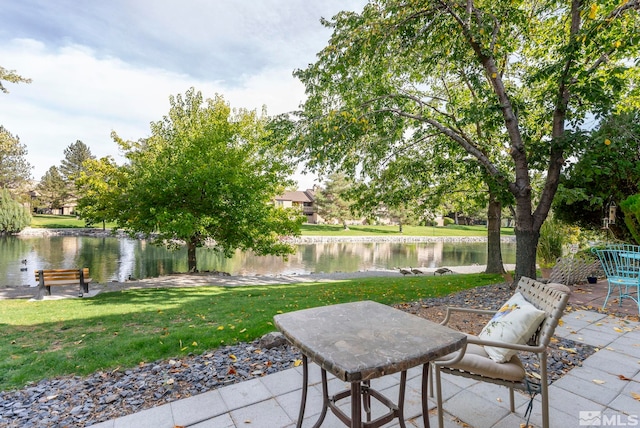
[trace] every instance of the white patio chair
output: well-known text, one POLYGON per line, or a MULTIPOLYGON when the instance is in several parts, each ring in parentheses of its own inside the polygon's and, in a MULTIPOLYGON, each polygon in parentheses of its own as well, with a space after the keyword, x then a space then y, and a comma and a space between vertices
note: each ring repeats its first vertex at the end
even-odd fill
MULTIPOLYGON (((511 413, 515 412, 514 397, 514 389, 541 394, 542 422, 544 428, 549 428, 549 406, 547 364, 547 348, 567 304, 570 292, 569 288, 561 284, 549 283, 545 284, 522 276, 515 291, 538 310, 545 314, 538 313, 536 321, 527 326, 528 332, 534 332, 519 343, 507 343, 503 341, 482 339, 478 336, 469 336, 466 351, 451 354, 434 363, 439 428, 443 428, 443 418, 441 376, 442 372, 509 387, 511 413), (528 352, 536 354, 539 360, 540 372, 540 382, 534 382, 528 377, 516 352, 528 352), (494 361, 496 350, 507 362, 498 362, 494 361), (506 350, 511 350, 516 355, 503 355, 506 350)), ((484 314, 494 314, 494 319, 500 316, 500 312, 462 308, 447 308, 445 319, 441 324, 446 325, 452 312, 457 311, 484 314)), ((490 322, 480 336, 491 326, 490 322)))

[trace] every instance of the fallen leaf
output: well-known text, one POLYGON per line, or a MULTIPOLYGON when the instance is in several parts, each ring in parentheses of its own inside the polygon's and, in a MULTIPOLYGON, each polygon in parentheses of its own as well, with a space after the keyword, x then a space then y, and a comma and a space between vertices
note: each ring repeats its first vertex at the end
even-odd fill
POLYGON ((302 360, 296 359, 294 362, 294 367, 297 367, 301 365, 302 364, 302 360))
POLYGON ((601 385, 606 383, 605 381, 597 379, 593 379, 592 381, 593 383, 601 385))
POLYGON ((218 330, 221 331, 219 330, 224 330, 224 326, 220 326, 216 329, 218 330))
POLYGON ((621 380, 627 381, 631 381, 634 379, 631 379, 623 375, 618 375, 618 378, 621 380))
POLYGON ((499 402, 502 402, 503 401, 499 396, 496 400, 499 402))
POLYGON ((561 318, 558 322, 558 326, 563 326, 564 324, 564 322, 561 318))
POLYGON ((248 419, 243 421, 245 422, 243 423, 247 424, 251 424, 252 422, 252 421, 248 419))
POLYGON ((617 327, 612 328, 615 329, 613 330, 619 333, 623 333, 624 331, 621 329, 617 327))
POLYGON ((236 361, 237 359, 237 358, 234 354, 230 354, 229 357, 231 360, 236 361))
POLYGON ((233 375, 237 374, 237 371, 234 369, 236 368, 230 367, 228 370, 227 374, 229 375, 233 375))
POLYGON ((198 345, 198 344, 195 340, 193 343, 192 341, 192 346, 197 347, 198 345))
POLYGON ((638 401, 640 401, 640 394, 633 392, 631 392, 631 394, 632 398, 633 398, 638 401))
POLYGON ((558 349, 563 350, 570 353, 577 353, 577 350, 574 348, 568 348, 560 346, 558 349))

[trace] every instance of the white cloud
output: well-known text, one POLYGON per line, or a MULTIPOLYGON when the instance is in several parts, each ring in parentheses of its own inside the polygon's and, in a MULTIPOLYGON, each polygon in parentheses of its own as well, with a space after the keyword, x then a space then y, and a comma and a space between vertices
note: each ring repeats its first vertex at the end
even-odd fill
MULTIPOLYGON (((111 155, 118 158, 117 147, 110 137, 112 129, 125 139, 143 138, 149 134, 149 122, 161 119, 169 110, 168 97, 195 87, 207 98, 218 92, 233 106, 260 110, 265 104, 270 115, 295 110, 304 99, 304 87, 291 75, 295 68, 305 67, 325 44, 330 32, 319 25, 320 16, 330 17, 341 9, 362 9, 363 0, 315 2, 272 0, 253 2, 188 0, 179 4, 171 1, 117 1, 113 4, 92 3, 87 8, 78 8, 75 2, 64 4, 26 0, 0 18, 0 65, 34 81, 30 84, 6 84, 11 94, 0 94, 0 124, 19 137, 28 149, 28 161, 34 166, 33 177, 39 180, 50 166, 59 164, 65 148, 77 140, 83 140, 97 157, 111 155)), ((311 186, 313 177, 301 177, 301 187, 311 186)))

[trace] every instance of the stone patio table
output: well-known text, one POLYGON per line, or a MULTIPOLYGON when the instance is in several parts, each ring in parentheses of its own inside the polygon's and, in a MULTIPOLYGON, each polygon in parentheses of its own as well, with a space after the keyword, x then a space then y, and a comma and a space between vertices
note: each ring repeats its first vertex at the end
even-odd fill
POLYGON ((422 364, 422 405, 424 426, 429 428, 427 386, 430 361, 460 349, 466 345, 466 335, 419 317, 373 301, 361 301, 313 308, 276 315, 274 319, 275 325, 293 345, 299 348, 303 355, 303 378, 302 399, 297 427, 301 427, 305 410, 308 381, 308 358, 322 368, 323 409, 314 427, 318 427, 323 423, 328 407, 345 424, 354 428, 376 428, 398 417, 400 427, 405 427, 403 410, 407 370, 422 364), (401 372, 400 389, 397 405, 370 387, 370 379, 401 372), (350 384, 350 389, 328 397, 327 372, 350 384), (387 413, 371 421, 371 398, 375 399, 390 409, 387 413), (351 396, 351 416, 346 415, 337 405, 338 401, 351 396), (362 421, 363 408, 367 416, 367 422, 362 421))

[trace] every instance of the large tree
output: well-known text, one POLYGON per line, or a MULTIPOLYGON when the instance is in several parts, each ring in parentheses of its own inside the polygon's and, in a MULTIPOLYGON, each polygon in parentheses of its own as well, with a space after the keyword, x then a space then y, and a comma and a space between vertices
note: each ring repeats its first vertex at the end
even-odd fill
POLYGON ((31 166, 26 159, 27 150, 25 145, 21 143, 18 137, 13 135, 1 125, 0 127, 0 188, 5 188, 13 190, 18 188, 31 179, 31 166))
MULTIPOLYGON (((115 172, 108 160, 88 163, 87 185, 97 185, 100 176, 115 178, 117 191, 108 191, 105 196, 116 200, 109 203, 102 201, 93 193, 89 194, 103 218, 114 219, 119 227, 132 234, 139 233, 156 236, 157 240, 170 245, 178 241, 187 243, 188 267, 192 272, 197 269, 196 248, 208 243, 229 258, 236 249, 253 251, 259 255, 271 254, 288 255, 295 249, 279 240, 280 236, 297 235, 303 220, 299 212, 276 206, 273 199, 284 190, 291 167, 283 162, 281 153, 274 149, 268 117, 244 110, 232 110, 222 97, 204 100, 201 94, 192 88, 186 94, 170 98, 171 110, 162 120, 151 124, 151 137, 136 142, 124 141, 114 133, 114 138, 123 150, 128 163, 115 172)), ((81 199, 81 206, 88 206, 81 199)))
POLYGON ((343 12, 324 24, 334 30, 328 46, 319 53, 317 62, 295 73, 305 85, 308 96, 301 113, 303 136, 298 142, 299 152, 310 161, 347 172, 364 174, 391 155, 400 153, 408 140, 413 145, 428 144, 432 134, 444 135, 466 155, 476 158, 494 182, 515 199, 517 253, 516 277, 536 275, 536 250, 540 228, 548 214, 558 186, 559 176, 567 155, 572 153, 574 140, 566 129, 578 129, 587 114, 601 115, 620 99, 637 68, 640 32, 638 27, 640 0, 630 0, 617 3, 580 0, 562 1, 511 1, 437 0, 431 1, 379 0, 368 3, 361 13, 343 12), (545 170, 545 181, 539 195, 534 194, 531 180, 536 170, 545 170), (477 123, 490 132, 477 132, 477 123))
POLYGON ((85 169, 84 162, 95 158, 92 154, 90 148, 80 140, 75 141, 77 142, 71 144, 66 148, 64 150, 64 157, 59 168, 60 172, 66 181, 72 183, 80 174, 85 169))
POLYGON ((40 204, 45 206, 50 209, 58 209, 63 207, 67 193, 67 188, 64 179, 60 173, 59 168, 52 165, 42 177, 36 188, 40 204))
POLYGON ((353 202, 349 199, 348 194, 354 184, 346 178, 343 174, 337 173, 333 173, 328 176, 324 183, 324 187, 318 190, 315 194, 316 204, 318 208, 318 214, 326 220, 335 220, 340 222, 345 230, 348 230, 347 221, 353 217, 351 207, 353 202))
POLYGON ((92 154, 90 148, 80 140, 78 140, 64 149, 64 158, 60 164, 59 171, 65 182, 66 190, 64 197, 65 201, 72 200, 77 200, 78 196, 81 196, 77 192, 83 190, 77 186, 76 181, 85 169, 84 163, 95 158, 92 154))
POLYGON ((78 200, 78 204, 75 212, 89 225, 101 222, 104 230, 106 221, 115 221, 120 211, 118 204, 122 202, 120 196, 128 181, 128 176, 126 168, 120 168, 111 156, 98 159, 88 159, 83 165, 83 169, 76 178, 76 184, 81 190, 81 196, 78 200))

